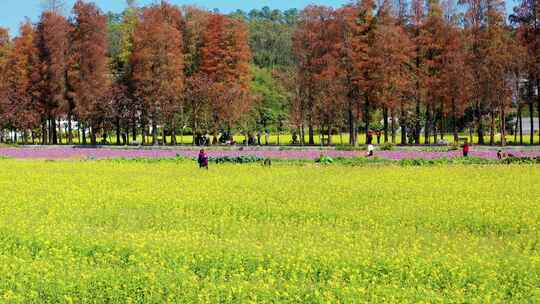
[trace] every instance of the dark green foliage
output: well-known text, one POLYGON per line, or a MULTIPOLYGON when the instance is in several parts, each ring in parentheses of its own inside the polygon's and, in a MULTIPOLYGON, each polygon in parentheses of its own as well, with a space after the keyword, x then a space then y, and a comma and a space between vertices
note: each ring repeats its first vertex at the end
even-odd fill
POLYGON ((251 91, 257 96, 258 100, 253 110, 256 121, 257 129, 260 131, 264 131, 274 125, 273 131, 277 129, 282 121, 288 116, 289 110, 287 103, 286 91, 280 86, 274 78, 270 69, 253 66, 251 70, 253 76, 251 84, 251 91))
POLYGON ((231 157, 225 156, 227 157, 211 157, 209 158, 209 162, 213 162, 217 164, 231 163, 238 164, 244 164, 260 162, 264 161, 264 158, 256 156, 245 156, 231 157))
POLYGON ((423 166, 444 165, 484 165, 497 163, 493 160, 485 159, 484 158, 468 157, 462 157, 460 158, 448 158, 426 159, 405 159, 398 161, 399 165, 404 166, 423 166))
POLYGON ((501 162, 504 164, 540 164, 540 157, 508 157, 510 158, 503 159, 501 162))
POLYGON ((380 150, 385 151, 391 151, 395 150, 395 145, 391 143, 386 143, 380 146, 380 150))
POLYGON ((283 11, 275 9, 273 10, 268 7, 265 7, 260 10, 253 10, 248 13, 239 10, 232 14, 233 17, 245 20, 248 23, 250 32, 249 42, 253 57, 254 64, 260 67, 274 68, 280 66, 285 67, 293 65, 295 61, 292 49, 292 37, 298 17, 298 11, 294 9, 283 11))
POLYGON ((315 161, 315 162, 321 164, 330 164, 334 163, 334 159, 328 156, 322 156, 315 161))

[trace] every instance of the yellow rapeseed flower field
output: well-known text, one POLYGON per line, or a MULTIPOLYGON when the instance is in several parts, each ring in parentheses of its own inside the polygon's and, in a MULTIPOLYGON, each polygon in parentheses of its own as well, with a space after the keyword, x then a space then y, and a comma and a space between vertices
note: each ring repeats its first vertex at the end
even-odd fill
POLYGON ((537 191, 540 180, 540 168, 536 166, 456 166, 414 167, 383 166, 371 167, 278 165, 268 169, 258 165, 223 165, 211 167, 209 171, 196 169, 194 161, 174 162, 56 161, 0 160, 0 303, 375 303, 540 303, 540 198, 537 191))

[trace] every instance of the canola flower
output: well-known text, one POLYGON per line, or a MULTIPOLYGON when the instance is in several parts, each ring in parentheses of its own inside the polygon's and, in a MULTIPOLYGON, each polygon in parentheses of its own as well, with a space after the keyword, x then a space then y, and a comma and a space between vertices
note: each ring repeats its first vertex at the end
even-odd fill
POLYGON ((210 171, 195 169, 192 162, 168 163, 47 161, 31 160, 0 160, 0 302, 11 303, 382 303, 442 302, 493 303, 532 303, 540 301, 540 210, 537 194, 529 189, 540 182, 538 166, 468 166, 355 168, 340 166, 277 166, 269 169, 258 165, 223 165, 212 167, 210 171))

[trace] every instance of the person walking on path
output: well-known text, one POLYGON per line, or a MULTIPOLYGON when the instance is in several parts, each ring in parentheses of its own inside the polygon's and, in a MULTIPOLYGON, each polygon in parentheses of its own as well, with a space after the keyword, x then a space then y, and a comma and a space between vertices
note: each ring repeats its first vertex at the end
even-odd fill
POLYGON ((368 147, 367 157, 372 157, 374 156, 374 152, 375 148, 372 144, 369 144, 368 147))
POLYGON ((468 141, 466 140, 463 146, 463 157, 468 157, 470 151, 470 147, 468 141))
POLYGON ((202 150, 201 148, 198 158, 199 168, 209 169, 209 159, 208 155, 203 148, 202 150))

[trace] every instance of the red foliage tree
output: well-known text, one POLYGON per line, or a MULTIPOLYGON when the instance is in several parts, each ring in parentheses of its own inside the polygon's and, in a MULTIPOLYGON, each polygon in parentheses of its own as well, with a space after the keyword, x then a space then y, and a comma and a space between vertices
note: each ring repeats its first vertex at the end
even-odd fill
POLYGON ((350 140, 350 144, 354 145, 358 145, 358 131, 357 124, 359 119, 363 116, 365 123, 365 131, 369 130, 370 110, 370 101, 373 97, 374 89, 374 84, 372 80, 372 75, 373 61, 370 57, 369 53, 374 41, 374 31, 376 23, 376 19, 373 14, 375 6, 373 0, 363 0, 354 5, 349 5, 338 10, 337 14, 339 29, 339 40, 337 44, 340 56, 340 68, 347 90, 346 94, 347 104, 347 117, 349 129, 350 140))
POLYGON ((19 37, 15 39, 13 47, 7 59, 7 64, 5 72, 5 79, 6 96, 3 106, 4 120, 13 128, 23 132, 23 141, 27 143, 27 137, 28 131, 32 130, 39 125, 38 91, 35 85, 36 81, 36 76, 39 72, 39 66, 38 51, 36 47, 35 40, 36 33, 34 28, 28 20, 21 25, 19 37))
MULTIPOLYGON (((184 63, 182 49, 182 20, 180 10, 162 1, 161 4, 146 8, 142 13, 141 19, 135 28, 133 51, 130 62, 132 67, 132 79, 136 97, 143 102, 143 121, 148 117, 152 123, 152 135, 154 144, 158 143, 157 135, 158 124, 168 124, 173 130, 173 143, 176 143, 175 129, 176 131, 175 116, 179 111, 183 100, 184 76, 184 63)), ((147 132, 143 127, 143 133, 147 132)))
POLYGON ((443 113, 450 116, 452 123, 452 132, 455 143, 459 142, 459 132, 458 121, 462 117, 471 97, 472 72, 467 64, 467 53, 464 47, 464 39, 463 34, 459 28, 454 23, 449 23, 446 28, 443 34, 444 48, 441 58, 441 67, 439 77, 440 85, 438 94, 443 104, 443 113))
POLYGON ((213 127, 215 133, 219 127, 230 128, 240 117, 244 113, 248 113, 250 108, 252 99, 249 93, 250 74, 249 65, 251 54, 248 43, 248 31, 244 22, 219 14, 211 14, 208 18, 207 25, 202 37, 201 59, 199 72, 213 84, 209 89, 212 93, 211 107, 215 123, 213 127))
POLYGON ((72 120, 73 110, 67 99, 67 69, 69 45, 69 32, 70 28, 66 19, 62 16, 50 11, 46 11, 41 16, 40 22, 37 27, 37 45, 41 64, 39 73, 40 81, 40 106, 42 118, 42 144, 48 143, 57 144, 56 119, 65 113, 67 114, 68 122, 68 140, 70 144, 72 143, 71 120, 72 120))
MULTIPOLYGON (((78 0, 75 4, 73 9, 74 17, 72 37, 72 43, 70 80, 70 84, 73 89, 73 96, 75 101, 79 123, 84 125, 90 127, 92 144, 96 144, 96 135, 99 129, 103 127, 108 113, 111 113, 109 108, 110 103, 107 99, 110 85, 110 74, 108 66, 107 49, 107 17, 92 3, 87 3, 81 0, 78 0)), ((85 134, 84 128, 83 126, 83 134, 85 134)))
POLYGON ((435 144, 437 141, 437 119, 442 122, 443 108, 441 96, 441 88, 442 84, 440 74, 442 70, 442 55, 444 52, 445 44, 444 37, 447 30, 441 7, 438 0, 430 0, 428 3, 428 13, 420 27, 418 35, 416 38, 419 62, 417 73, 419 86, 419 92, 417 92, 421 102, 425 108, 425 120, 424 129, 425 143, 429 144, 431 134, 433 134, 435 144))
POLYGON ((4 141, 4 127, 6 127, 6 123, 3 119, 4 116, 3 105, 8 101, 6 100, 7 96, 7 86, 6 82, 7 80, 6 76, 7 62, 9 54, 10 48, 10 39, 8 30, 4 28, 0 28, 0 143, 4 141))
POLYGON ((308 128, 309 144, 314 144, 314 129, 316 122, 316 109, 321 107, 316 105, 319 99, 325 99, 325 94, 319 90, 323 88, 318 85, 320 81, 325 82, 325 78, 323 74, 328 67, 328 60, 332 57, 328 54, 333 51, 328 40, 331 22, 334 18, 334 13, 331 8, 322 6, 307 6, 300 14, 298 27, 294 34, 293 42, 294 50, 298 63, 298 75, 297 79, 299 88, 298 100, 300 104, 292 109, 300 111, 297 115, 301 123, 300 130, 301 141, 304 142, 304 128, 306 123, 308 128))
POLYGON ((373 90, 374 90, 373 98, 378 104, 382 108, 385 142, 388 142, 389 127, 387 123, 391 122, 390 130, 392 142, 396 144, 396 127, 395 123, 398 110, 404 108, 407 101, 410 98, 414 82, 413 75, 413 70, 411 66, 415 53, 415 47, 403 28, 397 25, 397 21, 391 14, 390 6, 382 6, 379 11, 377 25, 374 31, 374 35, 373 44, 368 53, 371 61, 372 71, 373 90))

